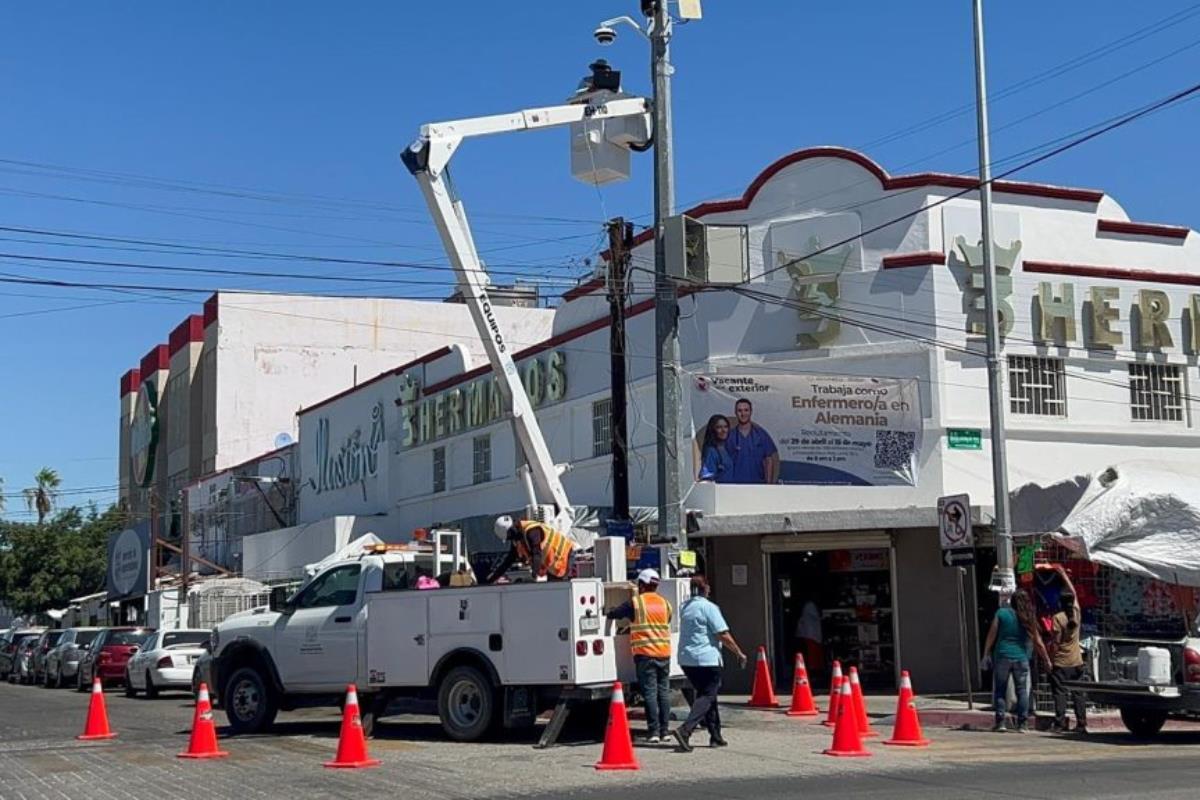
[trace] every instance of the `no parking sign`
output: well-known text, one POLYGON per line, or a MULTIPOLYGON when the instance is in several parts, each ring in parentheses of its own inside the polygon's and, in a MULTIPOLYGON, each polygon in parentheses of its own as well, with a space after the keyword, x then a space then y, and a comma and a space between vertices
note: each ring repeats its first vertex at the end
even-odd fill
POLYGON ((942 552, 942 561, 945 566, 966 566, 974 563, 974 543, 969 496, 965 494, 941 497, 938 502, 939 533, 942 552))

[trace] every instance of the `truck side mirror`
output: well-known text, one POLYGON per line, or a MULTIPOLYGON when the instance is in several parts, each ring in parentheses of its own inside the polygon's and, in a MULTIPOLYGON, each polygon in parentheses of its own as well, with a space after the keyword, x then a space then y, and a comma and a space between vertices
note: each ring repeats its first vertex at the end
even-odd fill
POLYGON ((278 586, 271 589, 269 597, 269 607, 272 612, 289 613, 294 609, 288 604, 289 593, 287 587, 282 586, 278 586))

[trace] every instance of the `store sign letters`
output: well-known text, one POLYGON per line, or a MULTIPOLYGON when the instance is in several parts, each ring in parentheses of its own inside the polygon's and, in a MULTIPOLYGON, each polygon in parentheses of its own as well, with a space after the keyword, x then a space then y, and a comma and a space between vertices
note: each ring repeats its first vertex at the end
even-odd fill
POLYGON ((372 407, 369 424, 369 433, 364 436, 363 426, 356 427, 349 436, 337 443, 332 442, 329 417, 318 418, 316 434, 316 476, 309 478, 308 485, 318 494, 328 491, 342 489, 359 484, 365 501, 367 495, 366 480, 378 475, 381 446, 386 439, 383 404, 381 400, 372 407))
MULTIPOLYGON (((407 448, 427 443, 488 425, 504 418, 508 411, 497 379, 491 375, 422 399, 418 382, 410 376, 400 390, 400 445, 407 448)), ((535 357, 524 360, 518 367, 520 378, 533 408, 564 399, 567 387, 566 358, 562 352, 554 351, 541 358, 535 357)))

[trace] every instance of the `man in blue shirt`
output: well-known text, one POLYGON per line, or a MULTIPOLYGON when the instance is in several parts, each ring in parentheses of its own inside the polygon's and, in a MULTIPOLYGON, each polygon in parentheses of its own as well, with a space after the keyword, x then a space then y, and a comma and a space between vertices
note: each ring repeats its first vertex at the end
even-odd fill
POLYGON ((735 402, 735 413, 737 424, 729 433, 727 447, 731 453, 733 462, 733 474, 730 483, 747 484, 776 484, 779 476, 779 458, 777 448, 771 436, 760 426, 752 422, 752 402, 742 397, 735 402))

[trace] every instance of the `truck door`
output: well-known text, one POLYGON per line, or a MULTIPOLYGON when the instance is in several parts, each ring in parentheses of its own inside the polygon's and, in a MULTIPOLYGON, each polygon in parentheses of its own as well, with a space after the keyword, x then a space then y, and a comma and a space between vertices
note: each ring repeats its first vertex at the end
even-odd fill
POLYGON ((292 689, 341 688, 357 679, 360 579, 361 565, 345 564, 331 569, 316 578, 294 598, 292 611, 281 619, 278 638, 280 657, 277 666, 285 686, 292 689))

